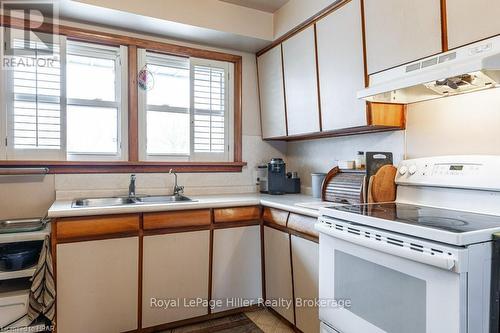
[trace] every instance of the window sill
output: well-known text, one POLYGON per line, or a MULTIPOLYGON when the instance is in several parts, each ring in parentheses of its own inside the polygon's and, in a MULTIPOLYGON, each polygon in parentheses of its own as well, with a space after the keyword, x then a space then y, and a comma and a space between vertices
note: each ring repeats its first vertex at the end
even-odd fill
POLYGON ((163 173, 173 169, 177 172, 191 172, 195 173, 214 172, 241 172, 243 167, 248 164, 245 162, 115 162, 111 161, 107 162, 65 161, 0 161, 0 176, 3 168, 9 168, 9 174, 27 174, 22 168, 48 168, 48 174, 78 174, 101 173, 163 173), (18 168, 19 172, 12 172, 12 168, 18 168))

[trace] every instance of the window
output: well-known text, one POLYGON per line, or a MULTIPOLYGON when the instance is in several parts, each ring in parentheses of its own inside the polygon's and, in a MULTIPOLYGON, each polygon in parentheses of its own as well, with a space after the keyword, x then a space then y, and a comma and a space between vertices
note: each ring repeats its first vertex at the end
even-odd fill
POLYGON ((0 29, 0 119, 0 168, 11 166, 28 167, 48 167, 53 173, 132 172, 157 172, 174 167, 178 170, 226 172, 239 172, 245 164, 242 160, 241 111, 242 56, 176 45, 132 37, 105 34, 95 31, 67 26, 62 31, 65 35, 52 34, 57 26, 47 23, 33 31, 24 29, 20 21, 7 19, 0 29), (148 89, 135 91, 135 86, 141 78, 136 76, 135 62, 138 70, 146 67, 149 73, 148 89), (11 61, 26 65, 5 67, 5 63, 11 61), (36 66, 39 61, 50 61, 50 66, 36 66), (152 49, 147 51, 140 48, 146 45, 152 49), (106 163, 119 160, 126 163, 106 163))
POLYGON ((22 31, 12 28, 14 59, 20 63, 29 63, 30 57, 37 60, 50 57, 52 61, 45 66, 36 66, 20 65, 4 70, 6 110, 6 159, 18 160, 123 160, 127 158, 126 153, 127 144, 121 145, 122 138, 126 138, 127 106, 126 102, 127 94, 122 92, 128 85, 121 79, 127 77, 123 71, 122 61, 126 61, 126 47, 111 47, 65 40, 64 36, 57 36, 57 44, 52 45, 54 53, 46 53, 47 43, 28 41, 35 50, 34 55, 16 55, 16 51, 20 53, 26 42, 22 31))
POLYGON ((67 149, 68 159, 123 159, 125 154, 123 151, 127 145, 122 143, 122 138, 126 138, 126 123, 127 117, 126 98, 121 98, 127 94, 122 92, 127 85, 121 80, 122 76, 126 77, 121 68, 121 60, 127 55, 120 48, 114 47, 98 46, 79 42, 67 41, 66 67, 67 89, 66 93, 67 97, 66 115, 67 119, 67 149))
POLYGON ((232 87, 229 81, 231 77, 232 64, 223 62, 192 58, 175 57, 139 50, 139 70, 145 71, 147 90, 139 89, 140 135, 140 154, 142 160, 189 161, 228 161, 232 159, 232 136, 230 131, 233 116, 230 99, 232 87))
POLYGON ((56 39, 57 44, 40 41, 29 41, 29 48, 35 50, 29 54, 24 53, 25 42, 22 31, 13 29, 10 44, 5 41, 2 54, 10 48, 14 65, 4 70, 6 110, 7 154, 7 159, 61 159, 65 145, 64 130, 64 113, 62 69, 61 64, 64 57, 64 42, 62 38, 56 39), (33 67, 33 61, 41 65, 33 67))

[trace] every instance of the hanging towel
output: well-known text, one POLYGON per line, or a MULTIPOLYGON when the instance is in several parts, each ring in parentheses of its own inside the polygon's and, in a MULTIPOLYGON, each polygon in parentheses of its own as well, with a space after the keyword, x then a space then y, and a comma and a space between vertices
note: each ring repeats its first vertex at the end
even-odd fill
POLYGON ((32 285, 30 291, 29 298, 28 317, 32 322, 41 315, 43 315, 53 323, 55 315, 55 295, 56 295, 50 241, 50 237, 48 234, 45 238, 38 262, 36 270, 32 278, 31 277, 32 285))

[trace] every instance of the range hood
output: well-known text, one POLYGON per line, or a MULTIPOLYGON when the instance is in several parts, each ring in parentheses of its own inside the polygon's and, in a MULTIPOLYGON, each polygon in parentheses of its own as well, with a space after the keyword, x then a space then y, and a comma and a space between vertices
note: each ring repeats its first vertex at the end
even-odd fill
POLYGON ((419 61, 374 74, 370 76, 370 86, 358 92, 357 97, 371 102, 394 103, 408 104, 433 99, 456 95, 500 86, 500 36, 498 36, 437 55, 429 57, 419 61))

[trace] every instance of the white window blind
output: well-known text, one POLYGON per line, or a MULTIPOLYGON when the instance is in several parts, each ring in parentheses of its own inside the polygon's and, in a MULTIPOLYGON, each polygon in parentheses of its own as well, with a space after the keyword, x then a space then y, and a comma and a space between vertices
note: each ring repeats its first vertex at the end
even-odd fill
POLYGON ((226 62, 203 59, 178 57, 139 50, 138 57, 138 71, 148 69, 148 90, 139 89, 139 126, 140 158, 144 160, 195 161, 230 161, 232 157, 232 136, 233 132, 232 97, 233 88, 230 81, 232 64, 226 62))
POLYGON ((42 35, 43 41, 35 39, 25 40, 25 34, 22 30, 11 29, 11 42, 2 43, 2 61, 11 64, 1 71, 3 88, 1 92, 5 108, 0 108, 0 116, 7 121, 1 123, 0 136, 7 139, 0 150, 1 158, 12 160, 125 160, 128 146, 120 141, 127 136, 127 87, 127 50, 125 46, 113 47, 96 44, 69 41, 63 36, 42 35))
MULTIPOLYGON (((59 45, 52 45, 54 54, 52 55, 47 54, 47 44, 40 42, 28 41, 30 48, 35 50, 32 56, 13 56, 14 60, 18 65, 6 71, 8 78, 7 87, 9 96, 7 96, 9 113, 9 146, 15 150, 61 150, 63 146, 62 133, 62 123, 61 88, 62 76, 59 45), (27 65, 35 61, 46 66, 27 65)), ((14 55, 17 49, 22 49, 25 45, 25 40, 15 39, 13 43, 14 55)))
POLYGON ((194 129, 194 153, 224 153, 226 150, 226 82, 226 70, 222 68, 213 67, 201 65, 193 65, 194 77, 193 81, 194 129))

